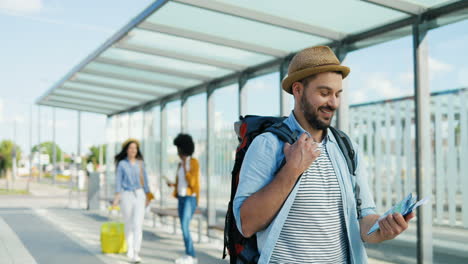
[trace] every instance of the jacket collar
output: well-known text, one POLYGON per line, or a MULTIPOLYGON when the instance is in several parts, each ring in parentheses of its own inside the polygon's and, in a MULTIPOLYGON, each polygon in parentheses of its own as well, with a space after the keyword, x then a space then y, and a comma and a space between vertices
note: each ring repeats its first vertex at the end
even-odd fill
MULTIPOLYGON (((298 122, 297 119, 296 119, 293 111, 291 111, 291 113, 288 118, 286 118, 284 122, 287 124, 292 131, 297 131, 298 137, 304 133, 308 133, 306 134, 310 137, 311 136, 309 132, 308 132, 304 129, 302 127, 298 122)), ((334 138, 333 133, 331 133, 330 129, 327 129, 326 135, 324 138, 324 143, 328 142, 328 141, 336 143, 336 139, 334 138)))

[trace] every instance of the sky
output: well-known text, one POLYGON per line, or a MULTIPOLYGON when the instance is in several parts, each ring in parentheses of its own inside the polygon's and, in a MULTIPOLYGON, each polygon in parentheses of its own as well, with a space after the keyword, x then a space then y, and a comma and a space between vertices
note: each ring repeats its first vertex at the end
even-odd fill
MULTIPOLYGON (((34 102, 75 66, 133 18, 151 4, 151 0, 93 0, 0 0, 0 30, 3 34, 0 49, 0 139, 13 139, 28 153, 29 146, 37 144, 40 135, 41 141, 52 140, 52 108, 41 106, 40 115, 34 102), (29 131, 32 127, 32 137, 30 141, 29 131), (39 121, 42 127, 39 132, 39 121)), ((351 68, 351 73, 345 82, 350 91, 349 98, 351 103, 359 103, 405 96, 413 94, 412 40, 409 36, 349 53, 343 63, 351 68)), ((468 20, 430 31, 428 35, 430 86, 432 91, 468 87, 468 54, 465 49, 468 44, 468 20)), ((274 115, 279 113, 278 103, 279 73, 272 73, 249 81, 245 87, 247 98, 246 114, 274 115)), ((77 111, 56 109, 56 136, 58 145, 69 154, 77 152, 77 111)), ((104 115, 82 113, 82 146, 81 153, 86 153, 89 146, 106 142, 105 126, 107 121, 104 115)), ((215 93, 215 111, 218 118, 224 120, 235 120, 237 116, 237 102, 236 87, 229 86, 215 93)), ((193 103, 191 114, 199 119, 201 125, 206 116, 203 112, 206 107, 199 107, 199 103, 193 103)), ((170 127, 178 128, 178 120, 170 119, 170 127)))
MULTIPOLYGON (((22 149, 28 152, 30 142, 29 135, 31 112, 33 117, 32 145, 37 144, 38 140, 38 120, 42 120, 41 141, 52 140, 52 110, 48 107, 41 107, 41 114, 39 118, 37 106, 30 107, 35 101, 75 66, 133 18, 146 8, 153 1, 147 0, 135 0, 131 1, 119 0, 83 0, 77 1, 65 0, 0 0, 0 30, 2 37, 0 47, 0 139, 16 139, 22 149), (16 119, 16 134, 14 127, 16 119)), ((77 111, 64 110, 56 109, 56 136, 58 144, 68 153, 77 152, 77 111)), ((90 145, 105 143, 105 135, 104 131, 106 118, 101 115, 86 113, 82 113, 82 153, 86 153, 90 145)))

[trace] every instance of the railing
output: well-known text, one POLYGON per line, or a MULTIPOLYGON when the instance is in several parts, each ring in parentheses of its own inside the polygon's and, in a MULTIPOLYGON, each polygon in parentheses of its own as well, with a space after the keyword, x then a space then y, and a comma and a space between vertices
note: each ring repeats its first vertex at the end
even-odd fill
MULTIPOLYGON (((415 192, 415 135, 414 102, 412 98, 407 97, 393 100, 350 106, 350 136, 359 144, 360 150, 368 164, 369 182, 379 212, 383 211, 409 192, 415 192)), ((432 198, 434 209, 434 224, 468 228, 468 192, 468 169, 467 165, 468 159, 468 127, 467 111, 468 93, 467 88, 442 92, 433 93, 431 97, 431 126, 424 129, 430 129, 431 155, 431 166, 422 169, 428 172, 431 179, 433 193, 432 198)))

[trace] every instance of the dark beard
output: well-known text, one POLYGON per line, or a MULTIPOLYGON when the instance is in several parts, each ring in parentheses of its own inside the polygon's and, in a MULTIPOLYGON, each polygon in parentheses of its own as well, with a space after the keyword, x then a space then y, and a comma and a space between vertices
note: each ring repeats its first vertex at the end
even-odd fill
POLYGON ((304 95, 304 93, 301 98, 301 109, 303 113, 305 118, 311 127, 318 130, 327 130, 330 126, 333 115, 332 117, 328 123, 319 120, 318 115, 318 111, 321 109, 325 109, 331 111, 332 111, 336 110, 329 107, 322 107, 316 108, 312 105, 308 103, 304 95))

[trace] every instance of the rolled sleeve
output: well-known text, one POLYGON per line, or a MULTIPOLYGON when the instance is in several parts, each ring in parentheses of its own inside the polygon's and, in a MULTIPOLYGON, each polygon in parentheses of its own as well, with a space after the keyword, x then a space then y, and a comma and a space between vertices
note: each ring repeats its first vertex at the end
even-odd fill
POLYGON ((243 204, 247 198, 258 191, 271 182, 277 169, 278 151, 282 145, 276 137, 270 133, 265 133, 255 138, 248 150, 246 154, 240 171, 238 188, 234 199, 233 206, 234 215, 238 229, 242 234, 242 225, 240 211, 243 204))
POLYGON ((122 162, 119 162, 116 170, 115 187, 115 191, 116 193, 120 193, 122 191, 123 173, 124 175, 123 166, 122 162))

